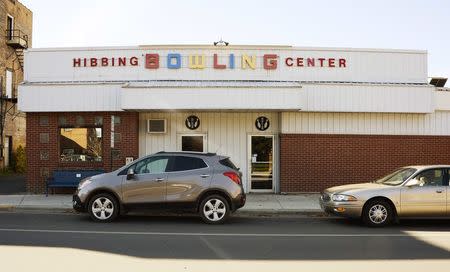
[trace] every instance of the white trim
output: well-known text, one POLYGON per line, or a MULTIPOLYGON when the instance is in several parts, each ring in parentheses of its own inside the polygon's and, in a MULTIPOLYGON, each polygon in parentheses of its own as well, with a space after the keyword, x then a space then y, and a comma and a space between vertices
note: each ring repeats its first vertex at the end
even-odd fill
POLYGON ((5 71, 5 94, 8 98, 12 98, 13 97, 14 83, 14 75, 13 70, 12 70, 8 68, 5 71))
POLYGON ((192 49, 217 50, 217 51, 230 50, 270 50, 275 51, 279 50, 286 51, 328 51, 351 52, 370 52, 393 53, 404 53, 427 54, 428 50, 400 49, 368 48, 360 48, 344 47, 340 48, 334 47, 302 47, 286 45, 232 45, 224 47, 209 45, 196 45, 194 44, 190 45, 169 44, 165 45, 149 45, 127 46, 121 46, 113 47, 115 46, 93 47, 66 47, 44 48, 31 48, 26 51, 31 52, 45 52, 68 51, 90 51, 113 50, 162 50, 175 49, 179 50, 192 49))
POLYGON ((14 28, 14 23, 15 19, 14 21, 14 16, 13 16, 9 14, 7 14, 7 20, 6 24, 7 22, 7 27, 6 28, 8 31, 8 18, 11 18, 12 20, 12 28, 9 30, 13 30, 14 28))

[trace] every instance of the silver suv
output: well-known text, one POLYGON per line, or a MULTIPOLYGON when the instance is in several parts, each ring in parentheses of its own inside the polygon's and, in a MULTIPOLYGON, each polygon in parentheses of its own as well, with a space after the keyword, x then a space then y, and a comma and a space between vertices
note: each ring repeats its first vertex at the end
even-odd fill
POLYGON ((217 155, 213 153, 173 152, 160 152, 139 159, 115 171, 90 177, 81 181, 73 197, 73 208, 80 212, 88 212, 93 220, 100 222, 109 222, 130 210, 142 209, 151 209, 179 211, 197 211, 205 223, 218 224, 224 222, 231 213, 244 206, 246 198, 241 181, 241 173, 228 157, 217 155))

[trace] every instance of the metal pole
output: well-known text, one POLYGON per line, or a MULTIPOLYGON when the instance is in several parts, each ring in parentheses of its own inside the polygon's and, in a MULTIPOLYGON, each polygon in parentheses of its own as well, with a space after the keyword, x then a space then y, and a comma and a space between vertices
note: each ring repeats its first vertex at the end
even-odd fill
POLYGON ((112 171, 113 165, 113 158, 114 140, 114 131, 115 121, 115 117, 113 114, 111 117, 111 132, 110 139, 111 143, 110 146, 110 171, 112 171))

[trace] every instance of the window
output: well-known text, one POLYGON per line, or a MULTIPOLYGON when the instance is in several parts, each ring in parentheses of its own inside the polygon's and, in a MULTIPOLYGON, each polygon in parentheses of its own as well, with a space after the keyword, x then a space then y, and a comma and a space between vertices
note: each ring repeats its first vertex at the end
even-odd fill
POLYGON ((13 20, 14 20, 12 16, 8 15, 7 16, 7 36, 8 40, 11 40, 13 36, 13 32, 14 26, 13 20))
POLYGON ((443 184, 443 173, 442 169, 431 169, 420 172, 415 178, 420 181, 420 186, 442 186, 443 184))
POLYGON ((119 116, 114 116, 110 117, 114 119, 113 120, 114 125, 120 125, 121 123, 121 117, 119 116))
POLYGON ((13 86, 13 75, 12 71, 7 69, 6 72, 6 95, 8 98, 12 98, 13 86))
POLYGON ((181 156, 177 156, 173 158, 173 163, 171 169, 171 171, 182 171, 198 169, 205 168, 207 167, 206 163, 201 159, 200 158, 181 156))
POLYGON ((61 161, 66 162, 79 162, 83 161, 92 162, 98 162, 102 161, 102 128, 86 128, 60 128, 60 134, 59 138, 60 142, 60 155, 61 161))
POLYGON ((184 151, 203 152, 204 152, 204 136, 202 135, 182 135, 181 138, 181 150, 184 151))
POLYGON ((94 120, 94 124, 97 126, 99 126, 103 125, 103 117, 101 116, 95 116, 94 120))
POLYGON ((62 116, 58 117, 58 125, 61 126, 66 126, 67 124, 67 118, 62 116))
POLYGON ((85 120, 83 116, 76 116, 76 125, 79 126, 84 126, 85 122, 85 120))
POLYGON ((131 167, 134 167, 135 174, 155 174, 162 173, 166 172, 166 170, 169 158, 167 157, 153 157, 151 158, 145 159, 140 161, 133 166, 131 167))

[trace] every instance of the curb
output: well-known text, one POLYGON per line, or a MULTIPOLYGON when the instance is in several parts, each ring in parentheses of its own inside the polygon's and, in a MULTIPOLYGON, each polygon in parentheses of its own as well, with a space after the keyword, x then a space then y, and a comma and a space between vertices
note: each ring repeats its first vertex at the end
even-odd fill
POLYGON ((15 206, 11 205, 0 205, 0 211, 13 211, 15 208, 15 206))
POLYGON ((325 214, 323 211, 319 210, 291 210, 293 209, 287 210, 272 210, 268 209, 270 210, 239 210, 233 215, 238 216, 262 216, 260 217, 269 216, 295 216, 316 217, 329 217, 329 215, 325 214))
MULTIPOLYGON (((294 210, 264 209, 262 210, 239 210, 233 215, 238 216, 255 216, 259 217, 270 216, 296 216, 319 217, 330 217, 321 210, 294 210)), ((64 213, 78 213, 71 207, 58 207, 42 205, 23 205, 19 206, 9 205, 0 205, 0 211, 15 212, 15 211, 28 212, 41 212, 64 213)))
POLYGON ((27 211, 40 212, 44 212, 65 213, 72 213, 76 212, 72 209, 74 208, 62 207, 58 207, 40 206, 32 205, 34 206, 29 205, 21 206, 17 206, 7 205, 9 206, 4 205, 0 205, 0 211, 6 211, 10 212, 21 211, 25 212, 27 211))

